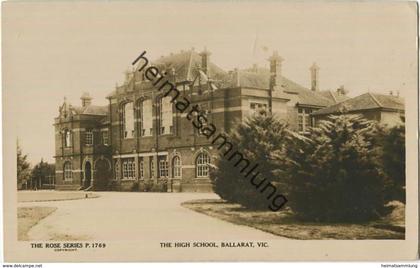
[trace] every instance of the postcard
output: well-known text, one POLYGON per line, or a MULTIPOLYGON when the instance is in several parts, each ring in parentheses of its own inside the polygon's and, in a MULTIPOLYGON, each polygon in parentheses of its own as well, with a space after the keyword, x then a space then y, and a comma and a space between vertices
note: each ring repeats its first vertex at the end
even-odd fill
POLYGON ((2 4, 2 19, 4 254, 6 262, 64 262, 317 261, 364 260, 375 261, 416 260, 419 248, 418 149, 418 90, 417 3, 409 1, 242 1, 33 1, 9 1, 2 4))

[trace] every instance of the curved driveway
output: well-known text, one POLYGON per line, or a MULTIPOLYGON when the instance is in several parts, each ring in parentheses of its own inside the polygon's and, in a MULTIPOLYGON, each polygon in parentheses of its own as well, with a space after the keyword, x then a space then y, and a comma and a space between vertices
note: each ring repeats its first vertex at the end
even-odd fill
POLYGON ((63 201, 19 203, 19 206, 53 206, 58 208, 54 213, 42 220, 28 232, 30 240, 108 240, 131 241, 146 240, 149 236, 152 240, 169 241, 203 241, 226 240, 260 240, 283 239, 283 238, 249 227, 236 225, 198 213, 183 207, 179 204, 185 201, 196 199, 217 198, 216 194, 206 193, 149 193, 115 192, 101 192, 99 198, 63 201))

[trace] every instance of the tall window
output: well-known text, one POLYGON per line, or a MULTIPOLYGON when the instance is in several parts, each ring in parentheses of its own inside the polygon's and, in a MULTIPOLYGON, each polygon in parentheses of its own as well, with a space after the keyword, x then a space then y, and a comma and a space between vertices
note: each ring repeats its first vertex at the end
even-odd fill
POLYGON ((204 103, 200 105, 199 111, 197 115, 198 117, 198 114, 202 116, 207 118, 207 120, 200 120, 202 124, 202 127, 198 129, 198 135, 203 135, 203 129, 206 127, 208 127, 209 123, 211 120, 210 116, 211 112, 208 107, 208 104, 206 103, 204 103))
POLYGON ((141 99, 136 102, 136 112, 137 128, 139 132, 138 136, 144 136, 143 129, 143 100, 141 99))
POLYGON ((178 178, 181 177, 182 173, 182 167, 181 158, 179 156, 175 156, 172 161, 172 173, 174 178, 178 178))
POLYGON ((312 113, 312 109, 306 108, 298 108, 298 131, 301 132, 307 132, 312 125, 310 114, 312 113))
POLYGON ((204 153, 200 153, 197 158, 196 161, 196 173, 197 177, 208 177, 209 175, 209 168, 208 164, 210 164, 210 157, 208 154, 204 153))
POLYGON ((143 157, 140 157, 139 160, 139 178, 143 179, 144 177, 144 161, 143 157))
POLYGON ((91 130, 86 130, 85 135, 85 145, 89 146, 93 145, 93 131, 91 130))
POLYGON ((72 167, 72 163, 70 162, 65 162, 64 167, 64 181, 72 181, 73 179, 72 167))
POLYGON ((128 159, 123 159, 123 179, 135 179, 135 165, 134 158, 126 158, 128 159))
POLYGON ((173 116, 172 105, 171 101, 172 97, 168 96, 166 97, 160 98, 159 103, 159 118, 160 134, 169 134, 173 132, 173 116))
POLYGON ((102 143, 103 145, 107 145, 109 144, 109 140, 108 131, 106 130, 102 132, 102 143))
POLYGON ((168 172, 169 174, 168 168, 168 164, 167 157, 165 156, 161 157, 159 157, 159 176, 160 178, 164 178, 168 177, 168 172))
POLYGON ((118 180, 120 177, 120 165, 118 160, 115 160, 114 168, 115 172, 115 180, 118 180))
POLYGON ((122 127, 123 137, 126 138, 133 138, 134 134, 134 116, 133 103, 131 102, 127 102, 129 103, 124 104, 122 108, 122 127))
POLYGON ((143 101, 142 110, 142 136, 151 136, 153 132, 153 124, 152 105, 152 101, 151 99, 147 99, 143 101))
POLYGON ((67 129, 64 132, 64 141, 65 147, 70 147, 72 146, 71 143, 72 145, 71 140, 71 131, 67 129))

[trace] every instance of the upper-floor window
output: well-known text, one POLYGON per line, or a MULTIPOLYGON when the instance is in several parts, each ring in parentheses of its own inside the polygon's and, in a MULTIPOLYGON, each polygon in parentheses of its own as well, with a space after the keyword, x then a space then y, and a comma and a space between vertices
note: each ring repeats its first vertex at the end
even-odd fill
POLYGON ((306 132, 310 129, 309 128, 313 126, 313 123, 311 119, 310 115, 313 111, 312 109, 308 108, 298 108, 298 131, 301 132, 306 132))
POLYGON ((71 147, 72 145, 71 135, 71 131, 67 129, 64 132, 64 143, 65 147, 71 147))
POLYGON ((106 130, 104 131, 102 131, 102 144, 105 145, 109 145, 109 140, 108 131, 106 130))
POLYGON ((143 136, 143 123, 142 125, 143 119, 143 99, 141 99, 136 102, 136 110, 135 108, 136 114, 137 127, 139 134, 137 135, 142 136, 143 136))
POLYGON ((73 179, 72 167, 72 163, 70 162, 65 162, 64 165, 63 170, 64 168, 64 181, 72 181, 73 179))
POLYGON ((134 158, 129 158, 121 160, 123 161, 123 179, 135 179, 135 163, 134 158))
POLYGON ((123 105, 122 110, 122 133, 124 138, 133 138, 134 134, 134 115, 133 104, 132 102, 128 102, 123 105))
POLYGON ((142 106, 142 136, 148 136, 152 135, 153 131, 153 124, 152 105, 152 101, 151 99, 147 99, 143 101, 142 106))
POLYGON ((171 98, 172 97, 168 96, 159 99, 159 118, 160 134, 169 134, 173 132, 173 114, 171 98))
POLYGON ((91 130, 86 130, 85 135, 85 145, 88 146, 92 146, 93 144, 93 131, 91 130))
POLYGON ((200 122, 202 126, 198 130, 198 135, 203 135, 203 129, 207 127, 211 121, 210 115, 211 117, 211 112, 209 108, 207 103, 203 103, 199 105, 199 111, 196 116, 200 115, 203 117, 204 117, 208 120, 200 120, 200 122))
POLYGON ((254 102, 251 102, 250 105, 251 114, 256 114, 254 113, 262 111, 267 110, 267 104, 254 102))

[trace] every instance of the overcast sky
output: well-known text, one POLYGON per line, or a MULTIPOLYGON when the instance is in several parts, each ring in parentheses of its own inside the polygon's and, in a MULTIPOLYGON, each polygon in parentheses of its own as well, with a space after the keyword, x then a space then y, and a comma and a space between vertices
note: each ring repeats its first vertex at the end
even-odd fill
POLYGON ((54 152, 54 133, 53 122, 65 95, 73 105, 80 105, 80 97, 85 90, 94 97, 93 104, 107 104, 105 96, 123 81, 123 74, 140 52, 146 49, 149 59, 194 47, 198 52, 205 47, 212 52, 211 61, 225 70, 250 67, 254 63, 268 68, 267 55, 276 49, 283 58, 283 75, 309 88, 310 83, 309 68, 314 61, 320 66, 320 89, 335 89, 343 84, 355 96, 368 91, 388 94, 389 90, 399 90, 402 96, 416 90, 417 69, 416 38, 416 11, 414 3, 324 3, 281 3, 272 1, 246 2, 174 2, 157 2, 27 3, 3 3, 3 56, 4 102, 8 102, 5 118, 12 114, 21 146, 32 163, 44 159, 52 163, 54 152), (263 51, 262 47, 268 47, 268 52, 263 51))

